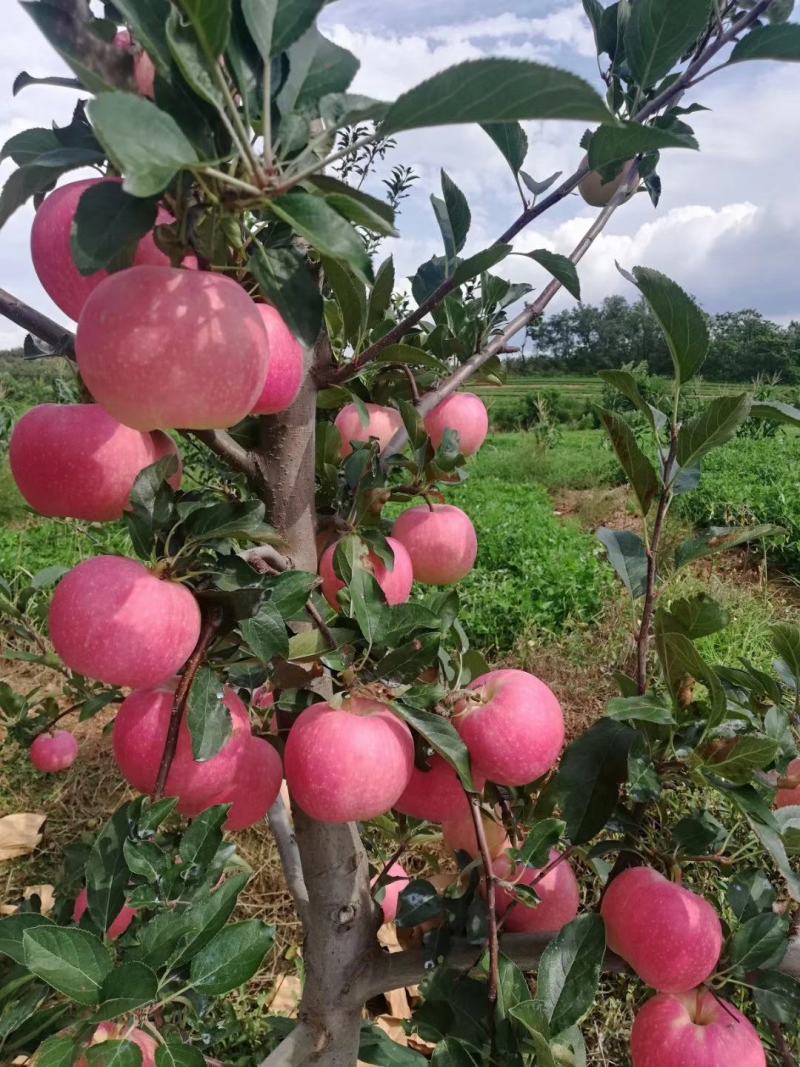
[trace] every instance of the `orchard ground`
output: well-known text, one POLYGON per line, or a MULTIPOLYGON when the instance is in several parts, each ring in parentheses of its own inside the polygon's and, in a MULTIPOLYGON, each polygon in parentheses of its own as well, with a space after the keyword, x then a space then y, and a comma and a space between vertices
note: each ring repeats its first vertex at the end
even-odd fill
MULTIPOLYGON (((472 515, 481 544, 476 570, 461 586, 466 621, 476 642, 495 663, 525 668, 548 680, 564 706, 570 738, 600 716, 614 691, 609 664, 624 666, 632 654, 630 604, 618 588, 592 531, 598 526, 634 527, 633 505, 612 453, 604 446, 600 430, 566 428, 547 440, 533 432, 494 433, 470 466, 471 478, 449 496, 472 515)), ((788 530, 786 541, 766 557, 760 549, 703 559, 680 575, 678 588, 684 595, 704 589, 730 610, 732 625, 700 643, 711 662, 735 662, 741 656, 764 668, 772 661, 768 625, 792 617, 800 600, 800 499, 788 482, 800 456, 800 436, 784 431, 773 438, 736 443, 736 463, 726 448, 708 461, 702 489, 692 500, 692 511, 672 518, 668 537, 677 543, 695 522, 778 521, 788 530)), ((26 886, 52 882, 66 844, 91 840, 99 826, 96 811, 113 809, 129 795, 109 756, 111 710, 74 729, 82 744, 76 767, 62 776, 37 776, 24 753, 6 763, 0 780, 0 815, 23 811, 47 812, 43 843, 33 856, 5 864, 3 898, 13 901, 26 886)), ((269 1003, 280 975, 300 976, 300 927, 285 888, 271 836, 265 828, 239 835, 242 856, 256 873, 238 905, 243 917, 260 917, 276 926, 279 944, 248 988, 248 1000, 234 994, 205 1018, 210 1054, 227 1064, 251 1064, 268 1039, 246 1004, 269 1003)), ((102 552, 125 552, 125 534, 115 526, 69 524, 30 516, 13 486, 4 455, 0 472, 0 576, 10 577, 23 561, 31 575, 50 567, 70 567, 82 558, 102 552)), ((629 1027, 643 987, 609 976, 586 1027, 590 1062, 599 1067, 627 1067, 629 1027)), ((435 874, 444 859, 439 836, 421 834, 401 861, 410 874, 435 874)), ((4 401, 8 416, 34 401, 52 400, 57 380, 38 372, 14 388, 33 395, 7 395, 4 401)), ((37 665, 4 660, 0 677, 19 692, 51 683, 47 672, 37 665)), ((380 819, 370 835, 377 855, 393 852, 392 836, 382 834, 380 819)), ((675 820, 695 806, 709 808, 709 797, 682 797, 675 820)), ((713 903, 720 892, 710 876, 702 889, 713 903)), ((203 476, 186 455, 189 478, 203 476)))

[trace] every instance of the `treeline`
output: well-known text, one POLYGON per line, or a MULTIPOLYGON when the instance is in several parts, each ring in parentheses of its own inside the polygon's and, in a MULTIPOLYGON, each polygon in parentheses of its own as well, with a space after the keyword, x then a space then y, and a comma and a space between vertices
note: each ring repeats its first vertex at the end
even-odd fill
MULTIPOLYGON (((508 359, 508 372, 520 374, 547 371, 588 374, 604 369, 617 368, 627 363, 646 363, 651 374, 666 375, 672 372, 671 359, 662 334, 643 300, 632 304, 620 295, 605 298, 601 306, 581 305, 544 318, 530 327, 521 353, 508 359)), ((775 378, 786 384, 800 384, 800 322, 792 322, 786 327, 774 324, 753 308, 707 316, 712 343, 702 373, 706 379, 724 381, 750 381, 759 376, 775 378)))

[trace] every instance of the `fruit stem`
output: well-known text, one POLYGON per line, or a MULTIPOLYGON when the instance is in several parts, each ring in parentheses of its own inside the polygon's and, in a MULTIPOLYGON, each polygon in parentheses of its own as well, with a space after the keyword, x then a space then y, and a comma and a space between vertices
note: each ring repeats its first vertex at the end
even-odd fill
POLYGON ((210 608, 204 618, 197 644, 188 661, 177 688, 154 792, 154 799, 161 798, 176 750, 179 731, 184 711, 195 679, 201 664, 222 623, 222 610, 218 605, 210 608))
POLYGON ((493 871, 492 860, 481 815, 480 798, 473 794, 469 796, 471 814, 484 870, 486 885, 486 900, 488 916, 489 978, 488 987, 489 1025, 491 1048, 491 1062, 495 1061, 495 1017, 499 980, 499 943, 497 917, 495 908, 496 896, 496 878, 493 871))

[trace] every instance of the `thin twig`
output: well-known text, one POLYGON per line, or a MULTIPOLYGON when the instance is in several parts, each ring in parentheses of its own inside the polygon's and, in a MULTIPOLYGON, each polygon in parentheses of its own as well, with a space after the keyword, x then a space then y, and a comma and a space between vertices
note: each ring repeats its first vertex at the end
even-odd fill
POLYGON ((292 895, 298 915, 304 927, 308 920, 309 898, 303 874, 301 859, 290 815, 282 796, 279 794, 268 814, 268 821, 276 843, 288 889, 292 895))
POLYGON ((779 1023, 770 1020, 768 1025, 773 1037, 779 1057, 781 1061, 782 1067, 797 1067, 797 1062, 786 1040, 779 1023))
POLYGON ((180 725, 194 681, 204 658, 221 625, 222 619, 222 609, 216 605, 209 610, 203 622, 196 646, 189 659, 177 688, 169 722, 167 734, 155 786, 154 795, 156 799, 160 798, 163 792, 176 750, 180 725))
POLYGON ((496 879, 493 868, 492 861, 481 814, 481 800, 476 794, 469 795, 471 814, 481 858, 483 863, 486 888, 486 903, 488 914, 489 978, 488 985, 489 1023, 492 1051, 492 1059, 494 1059, 495 1027, 495 1011, 497 1000, 499 980, 499 946, 496 907, 496 879))
POLYGON ((336 648, 337 644, 330 629, 310 597, 304 606, 307 613, 328 643, 331 650, 336 648))
POLYGON ((185 436, 191 436, 201 441, 213 452, 227 463, 230 467, 252 479, 257 478, 257 469, 251 452, 242 446, 225 430, 182 430, 178 432, 185 436))
POLYGON ((54 348, 63 357, 71 360, 75 359, 74 345, 75 335, 67 328, 62 326, 47 316, 37 311, 4 289, 0 289, 0 314, 54 348))

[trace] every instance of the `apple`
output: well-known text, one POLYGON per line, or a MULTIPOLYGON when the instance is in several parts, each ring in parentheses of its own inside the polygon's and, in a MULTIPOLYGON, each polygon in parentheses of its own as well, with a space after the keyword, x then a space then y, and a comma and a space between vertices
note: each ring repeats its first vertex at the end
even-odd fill
POLYGON ((382 451, 398 431, 403 428, 402 417, 396 409, 371 403, 364 404, 368 414, 368 426, 363 426, 356 403, 350 403, 341 409, 337 415, 334 424, 341 437, 341 457, 347 457, 352 451, 351 442, 367 442, 371 438, 377 438, 382 451))
MULTIPOLYGON (((107 930, 106 935, 109 941, 113 941, 124 934, 137 914, 136 910, 124 905, 107 930)), ((75 900, 73 912, 73 921, 78 924, 88 909, 88 893, 87 888, 83 886, 75 900)))
POLYGON ((240 831, 264 820, 279 794, 283 778, 283 770, 280 757, 274 747, 262 738, 248 737, 242 752, 229 772, 228 782, 212 798, 200 799, 191 802, 182 797, 177 809, 181 814, 194 817, 211 806, 224 803, 232 805, 224 828, 229 831, 240 831))
POLYGON ((460 451, 465 455, 473 455, 479 450, 487 435, 489 427, 488 412, 482 400, 473 393, 466 392, 453 394, 443 400, 424 417, 424 425, 434 447, 438 448, 447 429, 456 430, 459 435, 460 451))
POLYGON ((322 822, 342 822, 368 820, 385 813, 392 807, 407 785, 413 768, 414 744, 410 730, 385 704, 365 697, 345 696, 339 709, 323 702, 312 705, 300 713, 289 732, 284 755, 285 774, 290 793, 306 814, 322 822))
MULTIPOLYGON (((430 766, 427 771, 414 767, 409 783, 394 806, 396 810, 411 817, 432 822, 443 822, 470 818, 470 804, 457 773, 448 762, 435 753, 430 759, 430 766)), ((481 776, 473 775, 475 785, 481 792, 486 781, 481 776)))
POLYGON ((447 585, 460 581, 472 570, 477 554, 477 538, 472 522, 462 510, 452 505, 436 504, 412 508, 402 512, 393 525, 393 537, 403 545, 411 558, 415 580, 428 584, 447 585))
POLYGON ((31 744, 30 753, 30 759, 36 769, 43 773, 55 773, 68 769, 76 760, 79 746, 75 737, 69 732, 65 730, 57 730, 51 733, 44 733, 37 736, 31 744))
POLYGON ((261 393, 252 410, 252 414, 273 414, 281 412, 290 407, 298 395, 304 376, 304 355, 302 345, 291 332, 279 312, 270 305, 257 303, 256 308, 263 321, 268 341, 269 369, 261 393))
MULTIPOLYGON (((443 926, 447 918, 446 907, 443 903, 442 909, 437 915, 413 927, 396 927, 397 940, 404 950, 421 947, 426 933, 443 926)), ((424 880, 428 882, 436 889, 440 896, 445 895, 447 890, 461 879, 459 872, 449 871, 442 871, 435 874, 424 876, 424 880)))
POLYGON ((750 1022, 729 1002, 721 1002, 710 990, 695 989, 680 993, 660 993, 647 1001, 637 1014, 631 1032, 632 1067, 767 1067, 766 1054, 757 1032, 750 1022))
POLYGON ((113 42, 116 47, 133 55, 134 63, 134 80, 140 95, 154 99, 154 85, 156 70, 153 62, 149 55, 142 50, 135 50, 129 30, 122 30, 117 33, 113 42))
POLYGON ((148 266, 136 266, 107 276, 90 295, 81 314, 76 337, 77 361, 83 380, 93 397, 117 420, 138 430, 225 428, 240 421, 251 412, 266 379, 268 364, 267 343, 262 318, 245 290, 229 277, 217 273, 148 266))
MULTIPOLYGON (((183 814, 194 815, 214 804, 223 802, 219 797, 234 785, 242 769, 242 762, 251 738, 248 710, 233 690, 225 688, 223 700, 231 716, 231 734, 222 749, 208 761, 194 761, 187 713, 182 717, 175 754, 165 785, 165 795, 180 797, 179 809, 183 814)), ((154 792, 175 699, 175 679, 157 688, 137 690, 124 700, 115 719, 113 733, 113 750, 118 767, 128 783, 140 792, 150 794, 154 792)))
POLYGON ((260 710, 267 710, 273 707, 275 703, 275 699, 274 692, 270 686, 266 684, 259 687, 252 692, 251 702, 254 707, 260 710))
POLYGON ((565 731, 563 714, 559 703, 552 691, 536 676, 519 670, 496 670, 476 678, 468 687, 472 695, 460 701, 456 706, 453 722, 469 751, 474 769, 490 780, 502 785, 519 786, 529 784, 549 771, 555 765, 564 742, 565 731))
MULTIPOLYGON (((177 454, 177 448, 166 435, 160 435, 165 441, 122 425, 97 404, 43 404, 29 410, 18 421, 11 436, 9 448, 9 461, 14 480, 27 503, 41 515, 73 518, 99 522, 118 520, 129 505, 131 489, 139 473, 167 452, 177 454)), ((180 484, 180 472, 170 480, 176 489, 180 484)))
MULTIPOLYGON (((77 321, 89 296, 109 274, 104 269, 89 275, 82 275, 73 261, 71 246, 71 229, 80 198, 86 190, 102 182, 121 182, 121 177, 83 179, 60 186, 47 196, 37 210, 31 231, 31 256, 38 279, 50 298, 70 318, 77 321)), ((169 267, 170 259, 156 246, 152 233, 148 233, 139 242, 134 257, 134 264, 169 267)), ((170 213, 160 207, 155 224, 165 224, 175 221, 170 213)))
MULTIPOLYGON (((116 1041, 127 1041, 136 1045, 141 1052, 141 1062, 140 1067, 156 1067, 156 1051, 159 1046, 153 1037, 141 1029, 128 1027, 110 1022, 100 1023, 94 1032, 90 1044, 94 1046, 111 1040, 116 1041)), ((88 1059, 83 1055, 75 1063, 75 1067, 88 1067, 88 1059)))
POLYGON ((705 982, 716 969, 723 941, 720 920, 714 908, 702 897, 670 881, 651 867, 628 868, 613 880, 604 895, 600 910, 606 926, 608 947, 623 958, 646 983, 659 992, 683 993, 705 982))
MULTIPOLYGON (((800 785, 793 788, 779 788, 776 795, 775 804, 776 808, 780 808, 790 806, 800 805, 800 785)), ((798 779, 800 782, 800 758, 796 758, 789 763, 786 773, 784 777, 798 779)))
MULTIPOLYGON (((365 567, 373 574, 389 605, 395 605, 407 602, 410 596, 413 582, 413 572, 411 560, 405 548, 394 538, 388 537, 386 541, 394 554, 394 564, 390 570, 374 551, 369 551, 365 561, 365 567)), ((334 568, 334 558, 337 545, 334 543, 325 550, 320 560, 319 571, 322 581, 321 591, 328 602, 335 610, 339 610, 337 594, 346 585, 336 574, 334 568)))
MULTIPOLYGON (((410 881, 406 871, 399 863, 393 863, 387 871, 387 878, 382 887, 384 891, 381 906, 384 923, 394 922, 397 914, 400 894, 410 881)), ((371 886, 375 886, 379 875, 375 875, 371 882, 371 886)))
MULTIPOLYGON (((511 892, 498 884, 495 891, 495 909, 498 916, 508 915, 504 923, 504 929, 509 932, 528 933, 543 933, 556 932, 576 917, 580 903, 580 891, 577 879, 571 866, 566 860, 562 860, 537 881, 543 869, 522 865, 515 865, 507 854, 501 854, 493 863, 493 873, 498 879, 515 884, 530 885, 540 899, 537 905, 530 907, 519 901, 509 913, 510 906, 518 898, 511 892)), ((559 859, 559 852, 551 849, 549 857, 550 864, 559 859)))
POLYGON ((49 634, 57 653, 70 670, 107 684, 137 688, 156 685, 173 675, 186 661, 197 643, 201 625, 200 610, 192 593, 183 585, 156 577, 142 564, 131 559, 113 556, 97 556, 78 564, 58 584, 49 609, 49 634))
MULTIPOLYGON (((463 851, 473 857, 481 855, 471 811, 456 818, 443 822, 442 827, 444 844, 454 852, 463 851)), ((490 856, 494 858, 498 856, 511 846, 504 825, 482 813, 481 816, 490 856)))
MULTIPOLYGON (((617 177, 608 182, 604 183, 598 171, 590 171, 580 182, 578 188, 580 194, 587 204, 594 207, 606 207, 614 195, 622 185, 626 178, 627 163, 617 177)), ((583 163, 587 163, 587 157, 584 157, 583 163)))
POLYGON ((177 462, 177 472, 169 477, 168 481, 172 488, 178 490, 181 485, 183 471, 180 452, 176 443, 169 435, 161 431, 157 430, 146 435, 149 439, 151 454, 150 465, 169 455, 174 456, 177 462))

